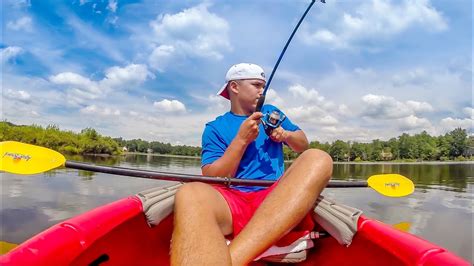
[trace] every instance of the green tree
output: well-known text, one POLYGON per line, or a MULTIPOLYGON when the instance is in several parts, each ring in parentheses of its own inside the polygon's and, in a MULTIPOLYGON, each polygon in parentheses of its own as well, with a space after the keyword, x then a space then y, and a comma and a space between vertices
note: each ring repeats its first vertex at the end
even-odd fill
POLYGON ((347 160, 347 159, 349 156, 349 145, 343 141, 341 140, 336 140, 331 146, 329 150, 329 153, 333 159, 333 160, 338 161, 342 161, 347 160))
POLYGON ((450 140, 450 148, 451 146, 450 153, 450 157, 454 158, 463 155, 464 153, 468 148, 468 143, 467 134, 465 129, 457 128, 447 134, 451 137, 450 140))
POLYGON ((409 135, 405 133, 404 133, 398 138, 399 140, 399 150, 400 158, 403 159, 414 159, 416 158, 415 143, 414 138, 409 135))
POLYGON ((386 146, 391 150, 389 150, 392 154, 392 159, 400 159, 399 141, 395 138, 390 138, 386 144, 386 146))
POLYGON ((436 145, 439 151, 439 159, 448 159, 450 156, 451 145, 452 137, 446 134, 445 136, 438 136, 436 139, 436 145))
POLYGON ((423 160, 432 160, 436 159, 439 155, 439 148, 437 147, 436 138, 431 137, 425 130, 421 133, 416 135, 415 136, 416 148, 417 146, 418 150, 417 158, 423 160))
POLYGON ((367 152, 367 144, 357 142, 353 142, 350 151, 351 160, 356 160, 354 159, 358 158, 361 160, 366 160, 368 159, 367 152))
POLYGON ((72 154, 97 153, 118 154, 121 152, 118 144, 114 140, 109 137, 104 137, 97 133, 97 131, 91 128, 84 129, 78 134, 71 131, 63 131, 56 125, 49 125, 45 128, 37 125, 24 126, 22 125, 18 126, 5 121, 0 123, 0 128, 2 132, 1 136, 2 140, 12 140, 42 146, 56 150, 60 152, 72 154))
POLYGON ((326 152, 329 152, 331 146, 328 142, 322 143, 316 140, 317 141, 311 141, 309 144, 309 148, 318 149, 322 150, 326 152))
POLYGON ((382 155, 383 151, 383 144, 380 140, 376 139, 377 140, 373 140, 370 146, 369 155, 369 159, 372 161, 379 161, 383 159, 382 155))

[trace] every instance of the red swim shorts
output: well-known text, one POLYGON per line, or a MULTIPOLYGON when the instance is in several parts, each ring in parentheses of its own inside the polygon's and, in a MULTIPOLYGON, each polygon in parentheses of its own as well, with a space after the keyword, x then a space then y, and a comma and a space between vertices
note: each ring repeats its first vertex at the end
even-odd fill
POLYGON ((232 214, 233 226, 233 235, 236 236, 243 228, 248 222, 267 195, 275 188, 278 183, 276 181, 273 185, 265 189, 259 191, 249 192, 245 192, 235 189, 229 188, 225 186, 221 185, 213 185, 214 188, 220 192, 227 202, 232 214))
MULTIPOLYGON (((249 221, 257 209, 269 193, 278 185, 278 181, 271 186, 263 190, 252 192, 244 192, 221 185, 212 185, 226 200, 231 211, 233 223, 233 232, 232 237, 237 236, 249 221)), ((294 241, 310 232, 313 228, 315 224, 313 222, 311 213, 308 213, 298 225, 288 234, 276 243, 277 246, 285 246, 290 245, 294 241)))

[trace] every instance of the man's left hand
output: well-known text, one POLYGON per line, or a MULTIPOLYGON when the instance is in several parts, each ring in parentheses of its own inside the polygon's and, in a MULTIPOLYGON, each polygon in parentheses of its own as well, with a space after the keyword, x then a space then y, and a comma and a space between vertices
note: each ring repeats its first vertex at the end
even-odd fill
POLYGON ((281 127, 281 126, 273 130, 270 136, 271 139, 276 142, 282 142, 286 141, 286 140, 288 136, 288 132, 285 130, 281 127))

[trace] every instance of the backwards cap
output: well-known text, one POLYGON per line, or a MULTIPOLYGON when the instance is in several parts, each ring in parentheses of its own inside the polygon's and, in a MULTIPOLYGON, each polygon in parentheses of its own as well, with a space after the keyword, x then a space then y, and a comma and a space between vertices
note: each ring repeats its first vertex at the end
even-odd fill
POLYGON ((245 63, 241 63, 231 66, 227 73, 225 78, 226 82, 222 87, 217 94, 225 98, 230 99, 229 94, 227 87, 229 81, 235 80, 254 79, 258 79, 266 81, 264 71, 261 67, 255 64, 245 63))

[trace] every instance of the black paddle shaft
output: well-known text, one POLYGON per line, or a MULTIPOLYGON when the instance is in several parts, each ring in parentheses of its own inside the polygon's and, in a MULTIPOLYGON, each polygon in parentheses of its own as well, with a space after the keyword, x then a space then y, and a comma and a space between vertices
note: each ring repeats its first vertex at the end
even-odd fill
MULTIPOLYGON (((147 170, 135 169, 119 167, 105 166, 91 164, 73 161, 66 161, 65 167, 75 169, 118 175, 159 180, 185 182, 202 182, 212 184, 222 184, 228 186, 233 185, 256 186, 263 186, 267 187, 272 185, 275 181, 265 180, 259 180, 243 179, 223 177, 213 177, 189 174, 162 172, 147 170)), ((368 187, 367 181, 330 181, 327 187, 337 188, 352 187, 368 187)))

